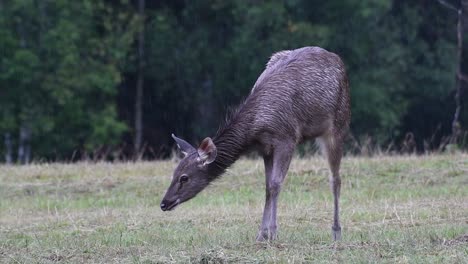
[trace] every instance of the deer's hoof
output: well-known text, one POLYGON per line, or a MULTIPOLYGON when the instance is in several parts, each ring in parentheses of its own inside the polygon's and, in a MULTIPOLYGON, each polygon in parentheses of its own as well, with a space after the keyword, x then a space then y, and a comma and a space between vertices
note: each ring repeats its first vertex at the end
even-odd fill
POLYGON ((332 235, 333 241, 341 241, 341 227, 338 226, 338 227, 333 226, 332 229, 332 235))
POLYGON ((276 231, 270 230, 260 230, 257 236, 256 241, 259 242, 265 242, 269 241, 274 240, 277 238, 276 231))

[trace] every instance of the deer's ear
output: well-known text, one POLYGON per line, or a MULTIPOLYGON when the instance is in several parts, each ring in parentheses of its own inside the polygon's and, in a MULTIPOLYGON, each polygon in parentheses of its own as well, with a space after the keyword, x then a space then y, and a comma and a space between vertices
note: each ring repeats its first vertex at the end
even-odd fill
POLYGON ((203 163, 203 165, 209 164, 213 162, 216 158, 217 154, 217 149, 211 138, 207 137, 201 143, 197 151, 200 159, 203 163))
POLYGON ((173 134, 172 135, 173 139, 175 140, 177 145, 180 150, 184 155, 185 157, 188 153, 189 154, 197 151, 196 150, 194 147, 184 140, 177 137, 173 134))

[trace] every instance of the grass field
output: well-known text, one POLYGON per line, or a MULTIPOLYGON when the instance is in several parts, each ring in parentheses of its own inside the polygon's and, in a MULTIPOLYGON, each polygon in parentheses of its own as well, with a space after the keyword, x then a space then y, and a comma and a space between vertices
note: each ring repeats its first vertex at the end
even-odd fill
POLYGON ((241 160, 222 178, 194 199, 169 212, 162 212, 159 208, 160 201, 169 182, 175 162, 108 163, 52 164, 21 166, 0 166, 0 263, 163 263, 303 263, 468 263, 468 154, 447 155, 361 158, 345 157, 342 167, 343 180, 341 196, 343 241, 333 244, 331 238, 332 197, 327 180, 329 173, 326 163, 322 158, 294 159, 279 200, 279 240, 268 244, 254 242, 261 217, 264 200, 264 185, 263 164, 261 160, 241 160))

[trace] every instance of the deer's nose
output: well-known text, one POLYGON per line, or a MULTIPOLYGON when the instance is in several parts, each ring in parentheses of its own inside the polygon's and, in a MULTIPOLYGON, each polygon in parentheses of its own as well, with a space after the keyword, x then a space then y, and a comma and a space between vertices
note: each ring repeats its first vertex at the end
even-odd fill
POLYGON ((166 211, 167 207, 167 204, 164 202, 163 201, 160 205, 162 211, 166 211))

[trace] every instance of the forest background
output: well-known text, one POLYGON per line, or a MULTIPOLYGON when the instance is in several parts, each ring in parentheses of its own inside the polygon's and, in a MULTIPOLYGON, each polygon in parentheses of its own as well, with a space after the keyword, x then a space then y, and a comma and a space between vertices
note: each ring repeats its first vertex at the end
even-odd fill
MULTIPOLYGON (((340 55, 347 66, 352 96, 352 124, 346 152, 369 154, 378 151, 397 153, 442 151, 454 149, 466 149, 468 145, 468 54, 466 33, 468 29, 468 0, 291 0, 287 1, 233 0, 114 1, 106 0, 0 0, 0 145, 1 163, 27 163, 31 161, 72 161, 86 159, 124 160, 137 158, 152 159, 169 157, 173 148, 171 132, 193 143, 214 134, 229 110, 239 104, 248 94, 273 52, 305 46, 320 46, 340 55)), ((308 148, 302 148, 300 153, 308 153, 308 148)))

